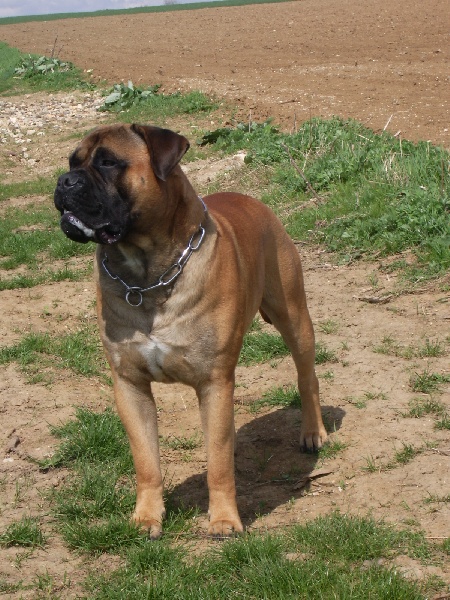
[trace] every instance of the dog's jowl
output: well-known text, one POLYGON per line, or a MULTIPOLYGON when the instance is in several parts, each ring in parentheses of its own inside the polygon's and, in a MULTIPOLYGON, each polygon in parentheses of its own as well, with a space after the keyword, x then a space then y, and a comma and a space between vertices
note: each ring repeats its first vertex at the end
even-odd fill
POLYGON ((156 408, 151 389, 151 382, 180 382, 193 387, 198 397, 207 450, 210 534, 227 535, 243 530, 237 507, 234 474, 234 374, 244 335, 257 310, 280 331, 293 356, 298 374, 298 384, 302 402, 301 445, 310 450, 320 448, 327 438, 320 412, 318 383, 314 369, 314 333, 305 298, 302 270, 297 249, 274 214, 262 202, 238 193, 217 193, 200 199, 178 164, 190 144, 183 136, 154 126, 120 125, 98 127, 85 138, 70 157, 70 170, 59 178, 54 202, 61 215, 61 228, 68 237, 78 242, 97 241, 95 268, 98 318, 102 341, 112 372, 117 408, 129 438, 137 476, 137 501, 133 518, 156 538, 161 535, 164 512, 162 478, 160 468, 156 408))

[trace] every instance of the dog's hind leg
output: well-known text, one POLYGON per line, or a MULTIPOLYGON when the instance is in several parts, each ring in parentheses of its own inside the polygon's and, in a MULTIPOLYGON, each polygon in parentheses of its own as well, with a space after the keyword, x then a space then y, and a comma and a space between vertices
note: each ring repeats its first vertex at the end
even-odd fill
POLYGON ((319 397, 319 386, 314 366, 315 358, 315 343, 314 332, 306 301, 301 264, 295 247, 289 240, 283 241, 282 246, 278 248, 278 253, 268 260, 266 271, 266 285, 261 306, 261 313, 278 329, 291 352, 298 372, 298 385, 302 406, 302 421, 300 435, 301 446, 310 451, 320 448, 326 440, 327 436, 322 420, 319 397))

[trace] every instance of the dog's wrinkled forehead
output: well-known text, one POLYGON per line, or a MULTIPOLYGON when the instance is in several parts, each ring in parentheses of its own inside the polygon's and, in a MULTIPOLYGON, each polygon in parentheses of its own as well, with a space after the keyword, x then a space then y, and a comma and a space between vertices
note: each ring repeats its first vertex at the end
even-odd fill
POLYGON ((69 158, 69 164, 71 169, 75 168, 86 167, 95 162, 95 159, 104 159, 109 157, 112 159, 120 160, 124 157, 136 156, 148 160, 148 150, 143 140, 126 126, 120 125, 115 126, 102 126, 98 127, 85 137, 69 158))

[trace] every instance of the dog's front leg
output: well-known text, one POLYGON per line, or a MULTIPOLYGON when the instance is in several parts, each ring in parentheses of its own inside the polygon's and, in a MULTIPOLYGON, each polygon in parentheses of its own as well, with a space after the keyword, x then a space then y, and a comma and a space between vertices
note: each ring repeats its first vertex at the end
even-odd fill
POLYGON ((165 512, 163 500, 163 485, 160 467, 159 445, 156 407, 149 383, 143 383, 138 386, 116 375, 114 379, 114 391, 118 413, 127 432, 133 457, 136 472, 137 488, 136 508, 132 518, 138 524, 148 530, 151 538, 156 539, 162 535, 162 522, 165 512))
POLYGON ((243 527, 237 510, 234 468, 234 440, 235 436, 233 395, 234 391, 234 380, 225 380, 227 381, 216 382, 203 386, 197 392, 200 405, 202 424, 205 436, 207 455, 207 477, 209 493, 209 513, 210 521, 207 534, 217 536, 228 536, 236 532, 243 532, 243 527))

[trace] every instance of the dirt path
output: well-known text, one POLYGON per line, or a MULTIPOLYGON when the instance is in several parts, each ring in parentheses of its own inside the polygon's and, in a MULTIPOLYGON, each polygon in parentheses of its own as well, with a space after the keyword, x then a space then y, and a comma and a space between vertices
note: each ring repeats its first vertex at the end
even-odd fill
POLYGON ((147 84, 162 83, 166 90, 199 89, 227 98, 242 107, 241 117, 247 120, 250 110, 254 118, 276 117, 289 129, 313 115, 328 116, 335 114, 356 118, 376 130, 384 127, 409 139, 425 139, 450 148, 449 19, 447 0, 366 0, 303 0, 288 3, 194 10, 189 11, 29 23, 0 27, 0 38, 25 51, 49 54, 55 45, 60 58, 68 59, 85 69, 93 69, 95 77, 113 82, 131 79, 136 83, 147 84))

